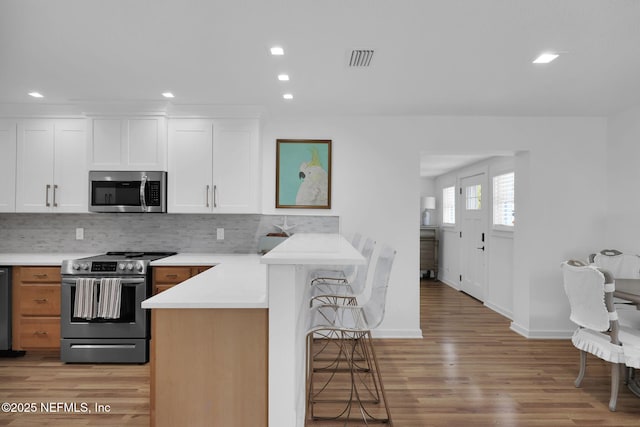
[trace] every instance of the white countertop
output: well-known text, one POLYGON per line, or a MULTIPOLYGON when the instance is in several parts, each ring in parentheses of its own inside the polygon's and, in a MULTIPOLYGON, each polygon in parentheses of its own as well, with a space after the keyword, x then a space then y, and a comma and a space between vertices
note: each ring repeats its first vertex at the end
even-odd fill
POLYGON ((200 259, 206 265, 216 266, 142 302, 142 308, 149 309, 196 308, 268 308, 267 281, 266 266, 260 263, 260 255, 234 255, 185 254, 156 261, 152 265, 157 266, 166 265, 198 265, 192 263, 200 259), (184 264, 176 264, 176 262, 184 262, 184 264))
POLYGON ((60 266, 63 260, 83 258, 98 255, 100 253, 0 253, 0 265, 7 266, 60 266))
POLYGON ((329 265, 345 265, 364 264, 365 260, 361 253, 352 246, 344 237, 339 234, 327 233, 296 233, 281 243, 261 258, 262 264, 329 265))
POLYGON ((259 254, 225 254, 203 253, 181 253, 150 262, 152 267, 161 266, 209 266, 216 265, 228 262, 241 262, 245 259, 249 261, 259 258, 259 254))

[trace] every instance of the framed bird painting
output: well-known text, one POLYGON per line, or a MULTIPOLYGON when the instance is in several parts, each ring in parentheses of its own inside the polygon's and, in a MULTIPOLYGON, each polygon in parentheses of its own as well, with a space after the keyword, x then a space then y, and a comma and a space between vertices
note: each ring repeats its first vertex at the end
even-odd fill
POLYGON ((331 140, 283 139, 277 139, 276 152, 276 208, 327 209, 331 209, 331 140))

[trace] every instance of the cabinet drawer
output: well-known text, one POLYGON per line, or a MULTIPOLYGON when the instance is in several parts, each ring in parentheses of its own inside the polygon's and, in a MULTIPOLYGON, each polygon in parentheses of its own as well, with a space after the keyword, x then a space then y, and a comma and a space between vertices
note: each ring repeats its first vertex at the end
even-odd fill
POLYGON ((58 348, 60 345, 60 318, 22 318, 20 328, 20 336, 22 348, 58 348))
POLYGON ((18 281, 33 283, 31 282, 40 283, 61 283, 60 268, 56 267, 23 267, 18 269, 18 281))
POLYGON ((191 267, 156 267, 153 269, 154 279, 154 283, 172 284, 176 284, 186 280, 191 277, 191 267))
POLYGON ((154 285, 153 290, 153 295, 155 295, 164 291, 176 285, 168 284, 161 285, 157 284, 159 285, 154 285))
POLYGON ((61 298, 59 285, 50 285, 24 284, 20 288, 20 314, 24 316, 60 316, 60 302, 61 298))

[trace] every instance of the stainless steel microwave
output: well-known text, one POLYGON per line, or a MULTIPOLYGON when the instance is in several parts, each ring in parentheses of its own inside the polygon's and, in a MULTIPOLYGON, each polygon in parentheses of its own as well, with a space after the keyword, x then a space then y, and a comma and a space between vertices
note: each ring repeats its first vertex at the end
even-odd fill
POLYGON ((143 212, 162 213, 166 212, 167 206, 166 188, 167 184, 167 172, 161 171, 89 171, 89 211, 94 212, 143 212))

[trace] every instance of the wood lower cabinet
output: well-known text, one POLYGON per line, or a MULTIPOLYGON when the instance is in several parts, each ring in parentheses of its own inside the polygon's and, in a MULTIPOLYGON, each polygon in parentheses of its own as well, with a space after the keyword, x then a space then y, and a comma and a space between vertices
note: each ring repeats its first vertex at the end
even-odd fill
POLYGON ((204 271, 208 270, 212 266, 168 266, 166 267, 153 267, 153 296, 204 271))
POLYGON ((152 309, 151 375, 150 386, 150 415, 152 427, 179 426, 237 426, 268 427, 268 309, 152 309))
POLYGON ((14 350, 51 349, 57 349, 60 345, 60 285, 61 279, 59 267, 29 267, 19 266, 13 268, 12 335, 13 339, 12 346, 14 350))

